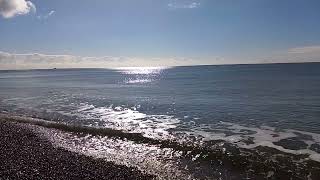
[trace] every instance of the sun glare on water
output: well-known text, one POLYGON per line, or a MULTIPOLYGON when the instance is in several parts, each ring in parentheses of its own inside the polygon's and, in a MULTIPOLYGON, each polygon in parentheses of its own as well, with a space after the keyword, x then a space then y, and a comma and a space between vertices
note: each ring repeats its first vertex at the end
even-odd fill
POLYGON ((124 74, 139 74, 143 75, 154 74, 161 74, 163 70, 168 69, 171 67, 119 67, 121 68, 117 68, 115 69, 124 74))
POLYGON ((125 77, 124 83, 127 84, 141 84, 150 83, 156 81, 160 79, 162 75, 164 70, 171 68, 169 67, 122 67, 120 68, 116 68, 116 71, 124 75, 125 77))

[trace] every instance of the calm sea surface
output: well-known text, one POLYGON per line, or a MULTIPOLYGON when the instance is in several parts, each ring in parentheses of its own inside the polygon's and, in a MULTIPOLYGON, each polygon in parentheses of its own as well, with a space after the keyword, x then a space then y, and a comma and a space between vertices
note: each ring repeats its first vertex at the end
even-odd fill
POLYGON ((121 135, 106 134, 102 135, 81 135, 61 129, 44 128, 38 132, 48 136, 57 145, 73 151, 104 158, 138 168, 147 172, 156 174, 165 179, 184 178, 213 179, 217 178, 226 179, 264 178, 271 177, 317 178, 320 158, 320 64, 316 63, 298 64, 240 65, 148 68, 90 69, 23 70, 19 71, 0 71, 0 113, 33 118, 76 127, 91 127, 90 131, 97 129, 109 129, 120 130, 121 135), (136 138, 127 134, 135 134, 136 138), (288 174, 288 170, 294 171, 288 174))

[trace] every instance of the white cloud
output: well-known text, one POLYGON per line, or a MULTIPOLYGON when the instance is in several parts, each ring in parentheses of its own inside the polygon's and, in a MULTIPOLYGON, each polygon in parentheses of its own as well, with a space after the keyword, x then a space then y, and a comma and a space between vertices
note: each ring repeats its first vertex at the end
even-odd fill
POLYGON ((18 54, 3 52, 0 51, 0 69, 32 69, 55 68, 107 68, 118 67, 149 66, 164 66, 187 65, 191 65, 196 63, 194 60, 185 58, 149 58, 127 57, 116 57, 112 56, 92 57, 88 57, 69 55, 49 55, 36 53, 24 54, 18 54))
POLYGON ((22 15, 27 14, 30 12, 34 12, 36 11, 36 7, 35 6, 31 1, 21 0, 0 0, 0 15, 1 15, 5 18, 10 18, 18 15, 22 15))
POLYGON ((191 2, 183 2, 179 1, 177 2, 173 2, 168 4, 168 7, 171 9, 192 9, 197 8, 201 5, 199 4, 201 3, 193 1, 191 2))
POLYGON ((42 15, 37 16, 38 19, 46 19, 53 15, 54 13, 55 15, 55 11, 53 10, 52 10, 46 14, 42 16, 42 15))

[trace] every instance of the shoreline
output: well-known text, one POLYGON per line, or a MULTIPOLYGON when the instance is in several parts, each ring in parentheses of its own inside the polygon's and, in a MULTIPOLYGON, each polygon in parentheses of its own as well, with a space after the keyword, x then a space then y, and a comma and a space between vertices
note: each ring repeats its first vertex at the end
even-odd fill
POLYGON ((152 179, 156 177, 143 173, 136 169, 122 165, 118 165, 108 161, 87 156, 68 151, 61 148, 56 148, 47 140, 38 136, 29 129, 23 126, 19 126, 19 123, 15 122, 9 122, 4 120, 0 120, 0 162, 0 177, 4 179, 142 179, 152 179))
MULTIPOLYGON (((73 131, 76 126, 70 126, 74 128, 61 128, 60 126, 52 125, 53 122, 35 118, 31 118, 0 113, 0 160, 4 163, 0 164, 0 178, 9 179, 155 179, 165 177, 164 179, 177 179, 176 176, 165 176, 151 171, 150 174, 157 174, 153 175, 144 174, 149 170, 141 172, 134 166, 119 165, 107 159, 101 159, 79 153, 67 150, 53 145, 50 136, 44 135, 32 128, 52 128, 69 132, 79 132, 88 133, 88 131, 73 131)), ((226 179, 239 176, 239 180, 247 176, 250 172, 250 177, 260 179, 277 178, 284 179, 288 178, 299 179, 319 179, 320 165, 318 161, 308 159, 306 155, 286 153, 277 149, 264 146, 260 146, 254 149, 242 149, 243 151, 228 144, 223 145, 227 153, 222 152, 219 147, 212 151, 205 152, 204 149, 184 146, 173 146, 177 144, 163 143, 162 148, 172 146, 177 150, 183 152, 190 150, 190 154, 184 154, 181 158, 185 160, 190 160, 199 154, 207 154, 195 162, 198 163, 207 163, 211 161, 210 168, 218 168, 221 172, 225 169, 225 174, 221 175, 211 174, 206 177, 223 177, 226 179), (214 162, 221 162, 219 165, 214 162)), ((196 169, 189 169, 191 174, 197 173, 196 169)), ((118 155, 111 154, 114 157, 119 157, 119 151, 115 151, 118 155)), ((214 141, 212 145, 223 141, 214 141)), ((68 150, 69 145, 65 146, 68 150)))

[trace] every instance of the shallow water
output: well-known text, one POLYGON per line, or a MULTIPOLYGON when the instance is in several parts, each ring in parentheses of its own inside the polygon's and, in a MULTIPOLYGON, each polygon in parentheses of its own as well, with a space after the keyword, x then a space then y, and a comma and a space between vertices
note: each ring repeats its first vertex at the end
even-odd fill
POLYGON ((26 122, 56 129, 54 130, 45 128, 41 130, 43 135, 56 131, 51 135, 47 135, 55 144, 74 151, 105 158, 132 166, 137 166, 142 170, 156 174, 164 178, 196 178, 200 179, 267 178, 293 177, 298 179, 315 178, 319 177, 320 145, 320 64, 315 63, 299 64, 241 65, 145 68, 89 69, 28 70, 24 71, 0 71, 0 111, 5 114, 36 118, 40 121, 58 123, 59 126, 46 123, 35 123, 33 119, 24 118, 26 122), (153 168, 157 166, 165 168, 153 168))

